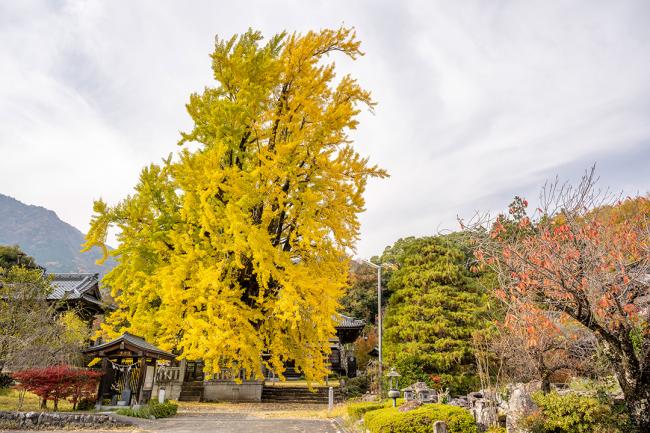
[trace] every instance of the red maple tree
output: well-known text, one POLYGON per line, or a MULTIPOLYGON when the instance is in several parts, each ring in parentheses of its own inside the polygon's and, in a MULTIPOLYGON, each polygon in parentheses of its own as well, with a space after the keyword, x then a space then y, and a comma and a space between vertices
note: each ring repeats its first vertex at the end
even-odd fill
POLYGON ((48 399, 54 402, 54 410, 58 410, 58 402, 63 399, 69 399, 73 404, 73 409, 75 409, 78 402, 83 398, 90 398, 95 395, 99 379, 103 374, 100 372, 77 368, 67 365, 59 365, 43 368, 36 368, 19 371, 12 374, 13 378, 19 383, 19 387, 35 394, 41 398, 41 408, 46 408, 48 399))

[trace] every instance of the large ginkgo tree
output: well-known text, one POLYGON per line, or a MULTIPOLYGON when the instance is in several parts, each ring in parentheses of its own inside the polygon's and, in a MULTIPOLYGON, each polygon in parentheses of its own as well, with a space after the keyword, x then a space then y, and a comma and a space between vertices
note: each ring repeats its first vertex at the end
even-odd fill
POLYGON ((181 358, 203 360, 208 374, 227 368, 244 369, 249 377, 261 378, 263 363, 281 376, 286 361, 291 361, 311 380, 323 378, 327 372, 324 355, 335 332, 333 319, 346 281, 349 263, 346 255, 360 234, 358 215, 364 208, 363 195, 368 178, 387 175, 354 150, 348 131, 356 128, 360 109, 374 105, 370 95, 350 76, 337 77, 330 56, 338 53, 353 59, 362 54, 353 30, 342 28, 303 34, 279 34, 264 42, 260 32, 250 31, 226 40, 217 39, 211 60, 216 85, 190 97, 187 109, 195 124, 192 130, 181 135, 179 154, 143 169, 134 194, 112 207, 99 199, 94 205, 95 210, 85 249, 97 246, 117 259, 118 264, 103 280, 110 288, 119 308, 109 316, 102 328, 109 337, 125 330, 141 335, 165 349, 176 351, 181 358), (105 245, 109 227, 117 226, 119 246, 109 253, 105 245))

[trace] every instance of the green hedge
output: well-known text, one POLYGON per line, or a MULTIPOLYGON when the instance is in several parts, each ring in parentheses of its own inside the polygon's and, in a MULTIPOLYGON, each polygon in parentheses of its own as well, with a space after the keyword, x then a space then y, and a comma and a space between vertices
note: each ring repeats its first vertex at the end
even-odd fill
POLYGON ((357 420, 361 419, 364 415, 367 412, 385 408, 391 403, 381 402, 360 402, 358 403, 352 403, 347 406, 347 410, 348 414, 352 419, 357 420))
POLYGON ((478 429, 473 418, 469 412, 459 407, 441 404, 427 404, 415 410, 403 413, 392 407, 383 409, 375 410, 366 413, 364 417, 364 423, 367 429, 372 433, 431 433, 433 422, 440 420, 446 422, 449 433, 477 433, 478 429))
POLYGON ((163 403, 160 403, 156 400, 151 400, 148 404, 137 409, 127 408, 118 410, 117 414, 133 417, 149 419, 154 418, 156 419, 161 418, 173 417, 177 412, 178 405, 167 401, 163 403))

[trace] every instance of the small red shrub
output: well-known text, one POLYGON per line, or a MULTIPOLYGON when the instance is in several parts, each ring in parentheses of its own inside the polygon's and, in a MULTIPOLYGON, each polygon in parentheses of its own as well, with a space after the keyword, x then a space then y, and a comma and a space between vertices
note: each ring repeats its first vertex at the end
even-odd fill
POLYGON ((48 400, 54 401, 54 410, 58 410, 58 402, 62 399, 69 399, 73 404, 73 408, 76 409, 76 404, 83 398, 91 398, 95 393, 99 379, 103 373, 90 370, 75 368, 68 365, 58 365, 44 368, 37 368, 29 369, 13 373, 12 375, 15 380, 19 382, 21 387, 35 394, 41 398, 41 407, 45 408, 48 400))

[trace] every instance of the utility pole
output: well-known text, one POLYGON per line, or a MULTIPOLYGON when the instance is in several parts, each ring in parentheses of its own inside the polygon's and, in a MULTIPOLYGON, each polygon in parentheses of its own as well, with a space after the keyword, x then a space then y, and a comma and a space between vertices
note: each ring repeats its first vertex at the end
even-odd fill
POLYGON ((381 265, 378 265, 364 259, 363 262, 377 269, 377 288, 378 310, 378 359, 379 363, 378 370, 378 384, 379 396, 381 400, 382 394, 383 365, 382 348, 382 301, 381 278, 381 265))

